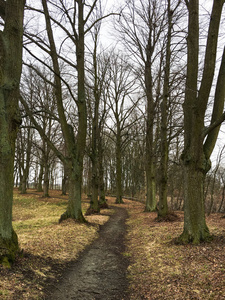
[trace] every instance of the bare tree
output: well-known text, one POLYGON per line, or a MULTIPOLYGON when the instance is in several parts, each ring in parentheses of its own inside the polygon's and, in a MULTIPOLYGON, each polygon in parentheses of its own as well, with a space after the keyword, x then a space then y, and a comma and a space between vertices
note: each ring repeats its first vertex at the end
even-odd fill
MULTIPOLYGON (((92 36, 93 42, 93 50, 91 54, 91 61, 88 68, 89 74, 86 84, 88 87, 89 92, 88 94, 90 122, 90 130, 91 132, 90 137, 91 143, 90 158, 92 166, 91 173, 92 178, 91 183, 91 198, 90 207, 87 211, 87 214, 94 212, 99 212, 100 208, 100 204, 106 206, 104 194, 103 169, 102 165, 103 153, 101 138, 107 111, 106 108, 106 104, 104 100, 104 94, 108 84, 106 81, 106 77, 107 69, 109 66, 109 58, 103 54, 98 54, 99 43, 99 39, 101 24, 99 21, 93 28, 92 36), (100 199, 98 201, 98 196, 101 191, 100 199)), ((96 19, 99 19, 102 15, 101 6, 100 11, 96 13, 96 19)))
POLYGON ((118 25, 118 30, 120 31, 126 47, 132 54, 135 61, 135 66, 139 71, 139 75, 146 97, 146 180, 147 190, 145 211, 154 211, 156 208, 156 181, 155 174, 156 156, 154 152, 155 148, 154 137, 154 124, 156 113, 156 108, 159 97, 157 90, 159 87, 159 75, 161 71, 161 66, 159 62, 160 44, 161 36, 165 29, 166 24, 165 19, 166 14, 162 10, 163 5, 162 1, 150 0, 145 0, 137 1, 133 0, 131 1, 127 1, 118 25))
POLYGON ((122 203, 122 197, 123 193, 122 188, 122 155, 128 141, 132 137, 128 134, 132 125, 129 121, 129 117, 135 108, 138 102, 138 98, 135 94, 136 90, 137 90, 136 79, 133 74, 131 66, 126 62, 126 57, 121 57, 117 54, 110 53, 111 58, 110 61, 110 65, 108 77, 110 84, 108 85, 107 96, 111 111, 112 115, 111 119, 113 123, 109 128, 111 132, 115 143, 116 159, 116 203, 122 203))
POLYGON ((184 209, 184 230, 179 239, 182 242, 191 242, 196 244, 209 238, 210 234, 205 221, 204 198, 204 194, 203 189, 205 176, 210 168, 210 157, 216 142, 221 122, 224 120, 225 114, 223 113, 225 93, 225 87, 224 83, 225 77, 225 49, 222 57, 215 90, 214 98, 212 103, 213 107, 210 125, 206 127, 204 122, 215 71, 219 29, 224 0, 214 1, 209 24, 203 71, 199 86, 199 0, 191 0, 186 2, 188 10, 189 21, 188 26, 188 34, 187 73, 184 109, 184 148, 182 158, 184 169, 184 194, 185 198, 184 209))
MULTIPOLYGON (((58 118, 60 122, 66 149, 65 155, 51 143, 33 117, 31 111, 29 113, 30 118, 39 132, 45 139, 48 144, 65 166, 68 173, 68 178, 69 200, 66 212, 61 216, 61 220, 71 217, 81 221, 85 221, 81 209, 81 193, 83 169, 83 159, 85 150, 87 126, 87 117, 85 87, 85 68, 84 64, 85 60, 84 53, 85 48, 84 39, 99 19, 93 22, 89 22, 91 16, 96 5, 97 1, 91 3, 80 0, 65 3, 61 0, 57 4, 50 1, 42 0, 43 11, 36 8, 32 10, 44 16, 46 24, 46 35, 41 39, 39 35, 33 35, 32 33, 26 34, 27 38, 35 44, 46 54, 51 57, 51 65, 46 64, 45 60, 36 56, 25 46, 28 53, 37 60, 44 64, 54 75, 54 82, 48 82, 54 87, 57 106, 58 118), (56 26, 63 36, 59 47, 54 36, 54 26, 56 26), (64 104, 72 99, 73 103, 69 106, 68 113, 64 104), (67 71, 63 72, 60 65, 67 65, 67 71), (67 101, 64 101, 64 91, 67 90, 67 101), (71 113, 72 109, 76 110, 76 114, 71 113), (50 12, 52 10, 56 12, 53 16, 50 12), (47 7, 51 5, 51 10, 47 7), (67 51, 63 52, 66 47, 67 51), (73 121, 76 117, 76 122, 73 121)), ((21 101, 29 112, 29 107, 22 98, 21 101)), ((32 64, 32 68, 36 69, 32 64)), ((107 16, 103 16, 101 19, 107 16)))

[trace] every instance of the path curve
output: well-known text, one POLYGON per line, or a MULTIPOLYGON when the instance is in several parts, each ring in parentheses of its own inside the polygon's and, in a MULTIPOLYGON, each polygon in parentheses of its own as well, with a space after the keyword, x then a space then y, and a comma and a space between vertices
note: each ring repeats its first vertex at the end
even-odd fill
POLYGON ((47 295, 45 299, 58 299, 62 300, 67 299, 85 300, 102 299, 111 299, 124 300, 129 298, 127 291, 128 283, 126 276, 128 264, 128 259, 122 254, 125 250, 124 239, 125 241, 126 225, 125 223, 128 216, 127 211, 123 208, 113 207, 115 213, 110 217, 109 221, 100 227, 99 236, 91 245, 90 244, 79 257, 75 263, 70 266, 63 275, 61 280, 55 285, 53 291, 47 295))

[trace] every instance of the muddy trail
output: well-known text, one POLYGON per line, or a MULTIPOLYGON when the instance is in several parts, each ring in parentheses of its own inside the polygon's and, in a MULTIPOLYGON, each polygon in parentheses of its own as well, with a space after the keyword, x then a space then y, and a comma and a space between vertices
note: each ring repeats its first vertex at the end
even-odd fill
POLYGON ((54 299, 74 299, 78 300, 103 299, 130 299, 127 290, 128 286, 128 282, 126 278, 127 269, 129 261, 122 253, 125 251, 125 247, 124 243, 125 239, 126 227, 125 223, 128 216, 127 212, 124 208, 112 207, 115 209, 115 213, 110 217, 109 221, 100 227, 99 236, 95 241, 84 250, 77 260, 66 269, 57 283, 49 289, 44 298, 49 300, 54 299))

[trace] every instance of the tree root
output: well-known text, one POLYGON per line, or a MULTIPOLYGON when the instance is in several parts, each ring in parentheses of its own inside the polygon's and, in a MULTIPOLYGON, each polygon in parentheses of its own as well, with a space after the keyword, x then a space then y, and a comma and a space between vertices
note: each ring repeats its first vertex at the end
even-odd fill
POLYGON ((155 221, 160 222, 173 222, 180 221, 180 217, 176 214, 173 212, 169 212, 164 216, 158 216, 155 220, 155 221))
POLYGON ((12 231, 12 238, 10 239, 5 239, 0 237, 0 264, 7 268, 10 268, 12 263, 13 263, 17 255, 20 251, 20 248, 19 248, 17 235, 13 229, 12 231))
POLYGON ((198 245, 203 242, 211 242, 213 238, 210 234, 208 229, 205 229, 205 230, 197 232, 194 235, 192 232, 192 234, 184 230, 182 234, 177 238, 174 241, 175 244, 182 245, 189 244, 198 245))
POLYGON ((77 217, 68 213, 68 211, 65 211, 61 216, 59 220, 59 224, 60 223, 68 219, 72 219, 80 223, 87 223, 87 222, 82 213, 79 213, 81 214, 77 217))

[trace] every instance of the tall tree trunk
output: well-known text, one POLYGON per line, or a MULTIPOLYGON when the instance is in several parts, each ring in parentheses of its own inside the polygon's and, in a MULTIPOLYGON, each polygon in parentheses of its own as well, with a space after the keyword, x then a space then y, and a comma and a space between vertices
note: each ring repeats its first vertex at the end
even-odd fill
POLYGON ((43 191, 42 182, 44 172, 43 159, 42 157, 40 164, 40 167, 38 179, 37 191, 40 192, 42 192, 43 191))
POLYGON ((66 167, 66 165, 64 162, 63 167, 64 167, 64 171, 62 181, 62 195, 66 195, 68 187, 68 171, 66 167))
POLYGON ((153 135, 153 112, 154 110, 152 101, 154 100, 152 99, 148 102, 147 121, 146 143, 146 196, 145 211, 148 212, 152 212, 156 210, 157 201, 156 198, 156 191, 155 172, 155 163, 154 148, 153 144, 154 140, 153 135))
POLYGON ((22 194, 26 194, 27 192, 27 185, 29 174, 30 165, 31 155, 32 143, 31 130, 32 129, 28 128, 27 140, 27 144, 26 153, 22 154, 25 155, 25 159, 22 161, 26 164, 24 165, 23 163, 23 172, 22 179, 21 192, 22 194))
POLYGON ((97 58, 97 50, 98 34, 96 31, 94 38, 93 62, 94 72, 94 90, 93 90, 95 102, 94 103, 94 114, 92 120, 92 124, 91 151, 92 173, 92 178, 91 182, 92 184, 92 188, 90 208, 90 212, 99 212, 100 210, 99 202, 98 198, 99 190, 99 160, 98 145, 100 136, 98 122, 99 124, 99 108, 101 92, 98 85, 99 84, 97 58))
POLYGON ((27 192, 27 182, 25 173, 25 169, 24 172, 24 173, 22 177, 21 190, 21 194, 26 194, 27 192))
POLYGON ((123 203, 122 196, 123 191, 122 190, 122 163, 121 146, 121 137, 120 126, 118 123, 117 127, 116 144, 116 203, 121 204, 119 203, 123 203))
POLYGON ((100 207, 104 207, 107 206, 105 195, 105 191, 104 176, 103 156, 102 138, 100 137, 98 146, 99 160, 99 199, 100 207))
POLYGON ((159 194, 158 217, 165 217, 168 213, 167 191, 168 163, 168 148, 167 125, 167 118, 169 90, 170 66, 170 61, 171 53, 170 49, 171 43, 172 21, 172 14, 170 6, 170 0, 168 0, 167 14, 168 22, 167 44, 166 47, 166 57, 164 77, 163 95, 163 99, 161 105, 161 130, 160 134, 161 138, 160 144, 161 143, 160 171, 159 194))
POLYGON ((74 201, 74 199, 81 199, 81 198, 82 176, 81 178, 80 174, 82 171, 82 165, 80 169, 77 163, 75 158, 73 162, 72 160, 67 166, 68 174, 68 184, 69 196, 67 210, 61 216, 59 222, 61 222, 66 219, 68 218, 72 218, 77 220, 81 222, 85 222, 85 219, 83 215, 81 205, 81 201, 74 201))
POLYGON ((182 241, 187 242, 199 243, 199 241, 205 241, 209 236, 209 231, 205 221, 205 213, 203 197, 204 189, 203 190, 204 180, 204 175, 202 171, 196 170, 196 168, 193 164, 184 166, 184 182, 186 183, 184 189, 184 197, 186 201, 184 203, 184 212, 185 216, 184 225, 184 229, 183 233, 181 237, 182 241))
POLYGON ((49 163, 46 159, 45 163, 44 172, 44 178, 43 193, 43 197, 49 197, 49 163))
POLYGON ((22 48, 23 26, 23 17, 25 1, 12 0, 3 1, 5 7, 4 12, 0 12, 1 16, 4 20, 4 30, 0 32, 0 208, 0 263, 7 264, 11 261, 13 261, 18 250, 19 250, 17 236, 12 227, 12 213, 13 191, 13 178, 14 166, 15 142, 17 134, 17 130, 21 120, 20 120, 18 103, 19 95, 19 85, 22 67, 22 48))
POLYGON ((74 168, 76 180, 75 185, 75 191, 74 206, 77 210, 76 215, 80 221, 84 221, 84 218, 82 214, 81 205, 81 195, 83 172, 83 160, 86 143, 87 123, 87 114, 85 92, 85 84, 84 86, 85 79, 84 56, 84 17, 83 15, 84 3, 82 0, 78 0, 78 35, 79 39, 77 40, 76 47, 77 64, 78 82, 78 101, 77 99, 79 121, 78 122, 78 129, 76 151, 75 156, 76 158, 74 168))
POLYGON ((78 81, 78 90, 77 101, 76 101, 78 109, 78 131, 76 141, 75 140, 74 132, 72 126, 67 122, 63 105, 61 79, 57 53, 51 25, 49 13, 46 0, 42 0, 43 9, 44 8, 47 32, 51 49, 51 56, 55 73, 55 82, 57 106, 58 111, 66 146, 68 153, 66 160, 69 160, 68 167, 69 181, 69 200, 66 212, 61 216, 60 220, 67 218, 74 218, 80 221, 84 221, 81 209, 81 193, 83 170, 83 160, 86 141, 87 122, 86 101, 85 97, 84 76, 84 25, 85 23, 83 13, 84 2, 81 0, 77 0, 78 8, 78 32, 76 36, 76 44, 75 42, 76 50, 77 65, 78 81), (72 187, 73 182, 74 186, 72 187))
POLYGON ((98 190, 99 186, 98 173, 97 152, 96 154, 97 147, 96 142, 96 138, 95 133, 93 137, 92 135, 92 154, 91 153, 92 168, 91 175, 92 173, 91 184, 91 197, 90 206, 87 212, 88 213, 98 213, 100 210, 98 198, 98 190), (94 138, 95 141, 93 141, 94 138))
POLYGON ((145 85, 147 101, 147 110, 146 133, 146 181, 147 189, 146 198, 145 211, 148 212, 155 211, 157 202, 156 199, 156 192, 155 171, 155 167, 154 144, 154 136, 153 131, 154 117, 155 107, 152 88, 153 84, 152 79, 152 72, 151 67, 152 69, 151 58, 153 53, 153 49, 151 43, 151 39, 150 37, 146 49, 147 58, 145 64, 145 85))
POLYGON ((155 175, 155 171, 154 162, 150 159, 146 161, 148 161, 148 165, 146 167, 146 185, 147 187, 146 196, 145 211, 148 212, 152 212, 156 210, 157 201, 156 198, 156 190, 155 175))

